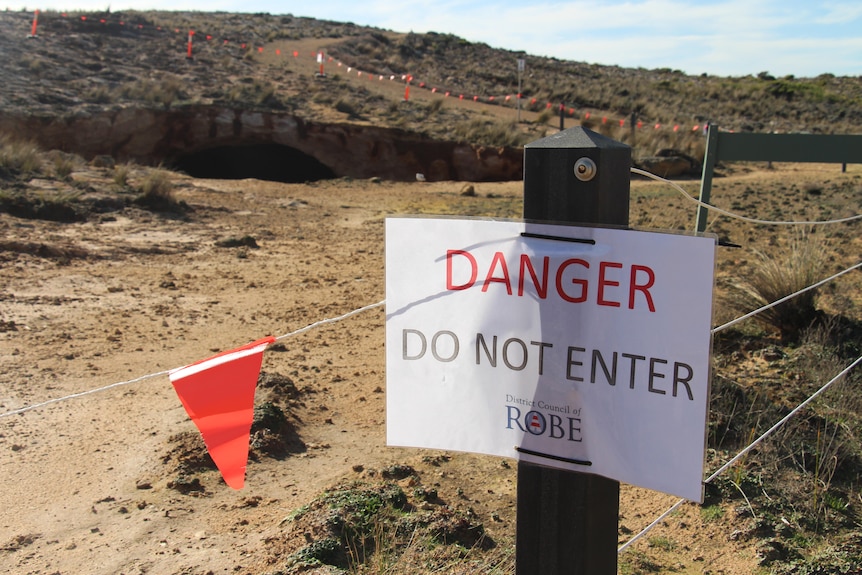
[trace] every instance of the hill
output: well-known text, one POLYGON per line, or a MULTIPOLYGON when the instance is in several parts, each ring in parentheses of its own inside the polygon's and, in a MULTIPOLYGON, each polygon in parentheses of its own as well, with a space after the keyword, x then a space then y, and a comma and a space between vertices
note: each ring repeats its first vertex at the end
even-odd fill
MULTIPOLYGON (((200 109, 251 110, 299 118, 303 121, 396 129, 432 139, 486 146, 519 146, 558 128, 581 124, 633 145, 636 160, 668 147, 698 158, 703 153, 702 127, 707 121, 732 130, 857 133, 862 125, 862 77, 775 78, 764 72, 755 77, 688 76, 672 70, 628 69, 538 57, 472 43, 451 35, 403 33, 285 15, 163 12, 40 13, 36 38, 28 39, 33 15, 27 12, 0 12, 0 48, 5 56, 0 66, 0 120, 6 118, 6 131, 13 131, 10 118, 40 118, 40 124, 18 122, 17 131, 37 138, 51 118, 75 118, 78 122, 52 123, 54 142, 67 138, 66 148, 92 157, 95 144, 78 142, 83 131, 118 140, 102 146, 140 161, 171 162, 180 156, 176 141, 134 153, 125 151, 122 142, 132 134, 101 134, 97 126, 116 122, 116 110, 145 109, 192 114, 200 109), (517 112, 518 60, 523 59, 521 114, 517 112), (64 125, 77 134, 77 140, 57 130, 64 125), (91 125, 82 125, 81 118, 99 118, 91 125)), ((141 139, 170 140, 170 127, 141 139)), ((133 127, 141 132, 152 117, 133 127)), ((163 123, 177 124, 176 113, 163 123)), ((193 152, 207 145, 196 141, 193 152)), ((176 138, 193 138, 186 132, 176 138)))

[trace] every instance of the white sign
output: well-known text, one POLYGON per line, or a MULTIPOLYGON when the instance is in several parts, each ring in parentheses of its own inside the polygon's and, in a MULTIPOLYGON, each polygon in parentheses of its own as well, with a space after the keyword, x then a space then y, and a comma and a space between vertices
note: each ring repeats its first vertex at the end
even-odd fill
POLYGON ((701 502, 710 370, 711 318, 715 238, 624 230, 467 219, 391 218, 386 220, 386 315, 387 441, 389 445, 467 451, 508 457, 557 468, 592 473, 701 502))

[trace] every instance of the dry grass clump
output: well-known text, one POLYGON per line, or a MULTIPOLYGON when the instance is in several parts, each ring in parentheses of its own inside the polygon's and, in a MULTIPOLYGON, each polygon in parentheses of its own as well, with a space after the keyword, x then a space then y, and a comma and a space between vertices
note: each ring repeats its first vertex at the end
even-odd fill
POLYGON ((169 172, 160 169, 156 169, 148 173, 138 188, 139 196, 133 201, 138 205, 156 211, 181 211, 184 206, 182 203, 177 201, 174 194, 174 186, 169 172))
POLYGON ((79 166, 83 164, 83 160, 77 155, 65 153, 57 150, 53 150, 45 156, 50 164, 52 175, 57 179, 63 181, 70 181, 72 172, 79 166))
POLYGON ((128 185, 132 167, 128 164, 120 164, 114 166, 112 178, 113 182, 119 187, 124 188, 128 185))
MULTIPOLYGON (((760 261, 749 277, 730 281, 725 297, 726 303, 733 309, 746 313, 784 298, 817 282, 822 278, 827 256, 823 245, 810 235, 803 233, 794 239, 790 246, 774 257, 756 251, 760 261)), ((810 326, 818 318, 817 303, 818 290, 811 289, 778 305, 765 310, 753 317, 757 321, 778 330, 784 343, 797 341, 801 331, 810 326)))
POLYGON ((0 134, 0 176, 15 176, 23 174, 35 174, 40 172, 42 168, 42 153, 38 145, 32 142, 17 140, 6 134, 0 134))

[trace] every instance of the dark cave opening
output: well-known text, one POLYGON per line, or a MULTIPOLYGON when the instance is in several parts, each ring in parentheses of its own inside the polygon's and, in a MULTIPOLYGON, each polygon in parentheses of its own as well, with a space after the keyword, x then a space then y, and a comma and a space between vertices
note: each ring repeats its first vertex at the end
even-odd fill
POLYGON ((172 167, 196 178, 225 179, 242 179, 251 178, 288 183, 299 183, 336 178, 335 173, 328 167, 313 157, 294 148, 276 144, 268 143, 238 146, 224 146, 201 150, 175 158, 171 163, 172 167))

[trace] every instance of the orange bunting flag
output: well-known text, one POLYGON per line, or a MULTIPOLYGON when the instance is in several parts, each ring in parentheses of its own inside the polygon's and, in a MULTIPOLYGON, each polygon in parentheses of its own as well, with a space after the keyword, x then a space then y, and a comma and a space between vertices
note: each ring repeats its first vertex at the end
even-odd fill
POLYGON ((34 17, 32 22, 31 33, 30 37, 34 39, 37 35, 38 18, 40 10, 39 12, 38 8, 34 13, 34 17))
POLYGON ((240 347, 171 371, 169 377, 180 400, 201 434, 207 449, 227 485, 234 489, 241 489, 244 485, 251 429, 254 413, 254 394, 262 363, 262 354, 266 347, 276 340, 270 336, 240 347))

